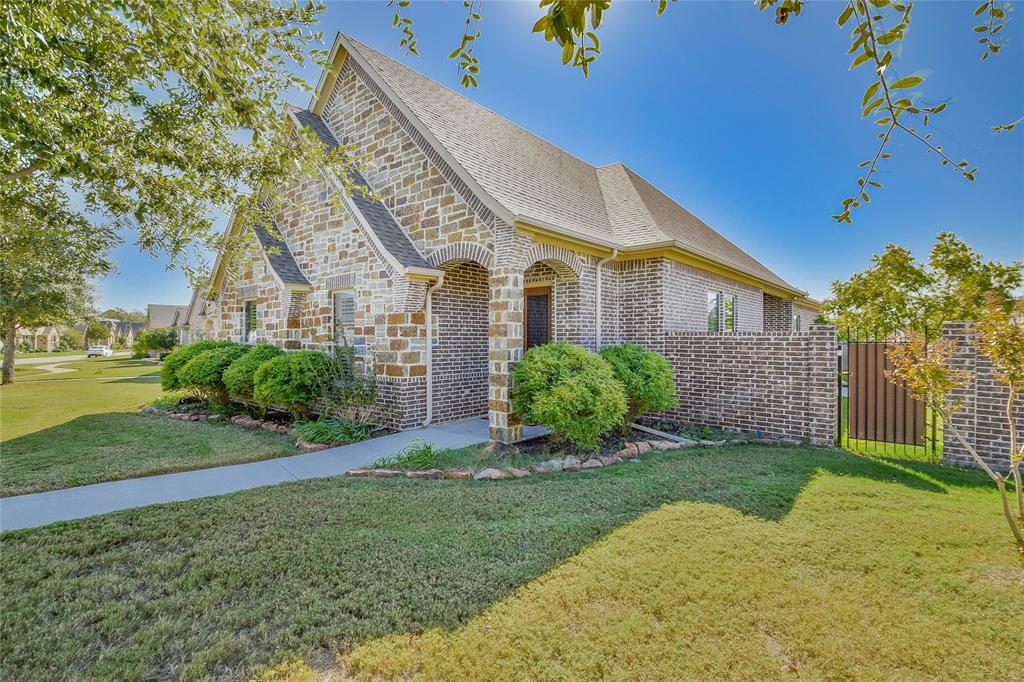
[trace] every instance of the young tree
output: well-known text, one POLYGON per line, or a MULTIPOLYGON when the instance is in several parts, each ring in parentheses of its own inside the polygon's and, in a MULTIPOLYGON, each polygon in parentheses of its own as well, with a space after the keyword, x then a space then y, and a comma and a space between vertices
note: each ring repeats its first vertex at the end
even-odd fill
MULTIPOLYGON (((975 342, 978 351, 992 362, 997 378, 1007 386, 1006 416, 1009 438, 1007 457, 1007 475, 993 470, 966 439, 951 417, 960 410, 956 394, 975 379, 969 372, 952 368, 951 359, 956 350, 955 342, 947 338, 929 342, 920 335, 914 335, 909 342, 890 346, 888 356, 893 367, 887 374, 889 380, 903 382, 916 397, 924 401, 942 418, 943 428, 949 429, 975 462, 995 483, 999 491, 1004 512, 1019 551, 1024 554, 1024 497, 1020 469, 1024 456, 1024 443, 1019 442, 1015 403, 1024 385, 1024 326, 1014 321, 1013 315, 993 297, 976 323, 977 334, 975 342), (1006 487, 1009 479, 1013 480, 1016 502, 1016 515, 1012 509, 1006 487)), ((1024 315, 1024 301, 1017 305, 1017 315, 1024 315)))
POLYGON ((56 324, 71 324, 88 315, 91 309, 93 294, 90 278, 106 274, 113 268, 107 255, 118 239, 112 227, 91 225, 81 214, 67 209, 66 197, 55 185, 38 178, 22 184, 12 193, 0 191, 0 323, 5 338, 2 374, 2 384, 13 383, 16 329, 56 324))
POLYGON ((134 229, 143 252, 163 252, 190 273, 202 259, 196 241, 215 249, 219 243, 212 230, 213 209, 254 215, 274 209, 239 195, 239 189, 272 187, 298 174, 312 174, 324 166, 347 166, 345 150, 327 151, 311 131, 290 129, 284 94, 310 87, 288 66, 323 57, 323 52, 312 48, 322 37, 310 30, 325 7, 317 0, 303 4, 241 0, 198 2, 191 0, 63 0, 59 2, 8 0, 0 14, 0 75, 0 183, 28 184, 35 178, 66 184, 79 192, 88 209, 113 217, 118 227, 134 229))
POLYGON ((110 327, 96 318, 87 320, 84 336, 87 346, 93 343, 105 343, 109 340, 111 333, 110 327))
POLYGON ((942 322, 979 319, 987 307, 986 295, 993 295, 997 304, 1008 312, 1014 306, 1014 294, 1024 280, 1024 264, 1017 262, 1007 264, 983 260, 981 256, 953 233, 943 232, 938 235, 927 264, 918 262, 908 249, 892 244, 887 245, 883 254, 874 256, 871 267, 843 282, 835 281, 832 285, 832 296, 825 301, 825 315, 842 330, 855 329, 881 336, 912 330, 933 339, 940 335, 942 322))

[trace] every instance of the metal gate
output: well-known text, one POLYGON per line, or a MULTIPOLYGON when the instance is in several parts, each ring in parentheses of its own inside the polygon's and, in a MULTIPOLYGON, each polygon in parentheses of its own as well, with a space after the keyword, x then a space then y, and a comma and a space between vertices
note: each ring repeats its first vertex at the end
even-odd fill
POLYGON ((847 339, 840 343, 837 378, 838 404, 837 444, 849 449, 870 454, 882 454, 919 459, 941 459, 941 440, 936 419, 923 401, 916 398, 899 382, 892 382, 885 373, 892 368, 887 355, 887 350, 902 340, 874 339, 861 340, 846 333, 847 339))

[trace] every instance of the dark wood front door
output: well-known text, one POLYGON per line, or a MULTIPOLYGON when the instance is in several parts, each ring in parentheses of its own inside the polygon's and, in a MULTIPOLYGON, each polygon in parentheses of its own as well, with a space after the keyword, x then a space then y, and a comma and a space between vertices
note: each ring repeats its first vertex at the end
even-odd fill
POLYGON ((525 324, 524 345, 526 349, 547 343, 551 340, 551 287, 537 287, 524 290, 525 298, 525 324))

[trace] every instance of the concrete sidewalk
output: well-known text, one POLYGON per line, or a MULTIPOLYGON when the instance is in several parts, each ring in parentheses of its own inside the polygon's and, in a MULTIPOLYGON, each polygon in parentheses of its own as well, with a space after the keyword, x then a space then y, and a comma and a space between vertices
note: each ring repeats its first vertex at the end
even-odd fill
MULTIPOLYGON (((14 530, 154 504, 193 499, 286 482, 343 474, 346 469, 363 466, 381 457, 395 454, 416 440, 423 440, 444 448, 459 448, 488 441, 488 422, 484 417, 405 431, 362 442, 316 452, 256 462, 104 483, 0 499, 0 530, 14 530)), ((542 429, 526 428, 526 437, 541 435, 542 429)))

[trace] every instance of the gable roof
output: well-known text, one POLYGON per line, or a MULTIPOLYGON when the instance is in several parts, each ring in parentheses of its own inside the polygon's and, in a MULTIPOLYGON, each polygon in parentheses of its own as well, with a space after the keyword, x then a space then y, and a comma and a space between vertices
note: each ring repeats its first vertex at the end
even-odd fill
MULTIPOLYGON (((413 268, 432 269, 431 265, 414 246, 408 236, 388 209, 380 200, 366 195, 359 191, 354 191, 347 197, 375 235, 383 248, 394 257, 403 268, 413 268)), ((294 110, 293 114, 300 124, 310 128, 325 145, 332 149, 339 148, 339 143, 327 125, 319 116, 308 110, 294 110)), ((372 192, 372 188, 360 172, 349 168, 348 172, 356 187, 365 187, 372 192)))
POLYGON ((152 329, 157 328, 169 328, 174 326, 175 322, 180 306, 161 304, 147 304, 147 326, 152 329))
MULTIPOLYGON (((413 115, 414 123, 443 156, 450 157, 483 193, 482 200, 492 199, 516 222, 521 222, 624 251, 640 251, 656 247, 675 247, 798 295, 802 293, 620 162, 599 169, 456 92, 343 34, 338 35, 335 52, 339 44, 396 103, 413 115)), ((310 109, 317 110, 317 98, 328 97, 332 78, 324 76, 310 109)))
MULTIPOLYGON (((274 227, 276 234, 271 234, 265 226, 256 224, 253 228, 265 256, 272 269, 283 284, 309 286, 310 282, 302 272, 287 244, 280 236, 280 231, 275 222, 274 227)), ((188 314, 188 306, 184 306, 180 314, 182 320, 187 322, 188 314)))

